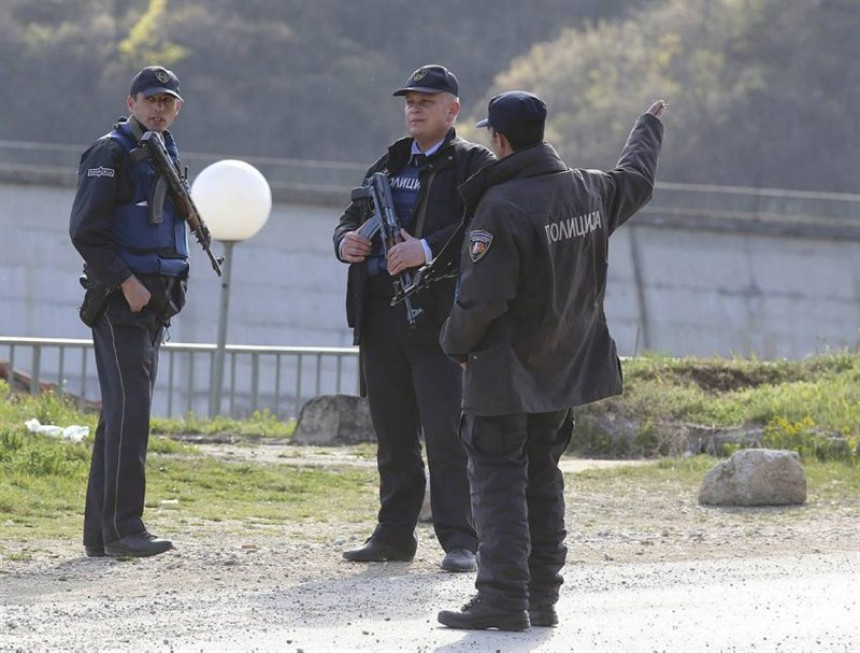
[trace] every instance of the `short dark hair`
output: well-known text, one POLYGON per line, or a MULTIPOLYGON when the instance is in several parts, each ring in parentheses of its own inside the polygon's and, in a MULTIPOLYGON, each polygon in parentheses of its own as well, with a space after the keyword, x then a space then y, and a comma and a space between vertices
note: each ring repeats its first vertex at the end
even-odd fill
POLYGON ((528 123, 519 125, 503 134, 507 139, 513 151, 516 151, 543 141, 545 124, 541 122, 539 123, 528 123))

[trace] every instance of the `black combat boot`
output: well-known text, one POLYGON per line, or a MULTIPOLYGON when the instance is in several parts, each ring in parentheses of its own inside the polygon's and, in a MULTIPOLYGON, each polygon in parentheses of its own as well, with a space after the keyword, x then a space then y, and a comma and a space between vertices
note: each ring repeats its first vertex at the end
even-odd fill
POLYGON ((559 621, 558 613, 554 604, 538 604, 529 607, 528 613, 531 625, 541 627, 552 627, 558 625, 559 621))
POLYGON ((530 626, 528 613, 524 610, 509 610, 490 605, 477 594, 458 611, 443 610, 438 615, 438 621, 446 626, 459 629, 480 630, 492 628, 505 631, 523 631, 528 630, 530 626))

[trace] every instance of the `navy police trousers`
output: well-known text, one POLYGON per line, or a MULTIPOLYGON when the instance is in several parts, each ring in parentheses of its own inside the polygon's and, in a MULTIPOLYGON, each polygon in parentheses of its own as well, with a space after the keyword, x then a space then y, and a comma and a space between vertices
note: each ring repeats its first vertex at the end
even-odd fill
POLYGON ((133 314, 121 292, 117 291, 110 298, 104 313, 92 327, 95 355, 102 399, 102 408, 95 436, 87 490, 84 523, 84 543, 89 548, 146 530, 142 518, 145 490, 145 465, 149 433, 151 401, 164 325, 162 318, 149 308, 133 314))
POLYGON ((566 558, 564 514, 564 480, 557 463, 572 439, 573 427, 571 410, 546 413, 493 416, 462 415, 460 429, 461 439, 467 452, 473 516, 479 540, 476 588, 484 601, 504 609, 525 610, 532 606, 556 604, 563 579, 560 573, 566 558))

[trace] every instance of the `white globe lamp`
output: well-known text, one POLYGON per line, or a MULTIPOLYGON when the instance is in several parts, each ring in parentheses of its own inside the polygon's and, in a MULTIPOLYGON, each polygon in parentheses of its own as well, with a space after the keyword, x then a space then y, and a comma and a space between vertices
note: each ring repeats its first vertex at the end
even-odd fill
POLYGON ((271 212, 272 196, 270 187, 266 179, 255 167, 241 160, 225 159, 216 162, 203 169, 195 179, 191 187, 192 198, 213 238, 223 243, 225 248, 221 279, 222 283, 217 342, 212 368, 210 391, 210 417, 216 417, 220 412, 223 384, 230 277, 233 245, 253 236, 263 227, 271 212))
POLYGON ((238 242, 246 240, 256 234, 264 225, 270 215, 272 204, 272 196, 270 187, 264 176, 253 166, 241 160, 225 159, 214 163, 203 169, 193 182, 191 189, 192 197, 212 235, 216 240, 227 242, 238 242))

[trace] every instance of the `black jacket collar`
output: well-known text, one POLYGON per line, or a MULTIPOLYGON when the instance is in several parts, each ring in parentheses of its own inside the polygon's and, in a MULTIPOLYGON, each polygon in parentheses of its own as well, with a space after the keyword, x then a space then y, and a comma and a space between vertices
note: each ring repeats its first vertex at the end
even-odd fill
POLYGON ((472 214, 483 195, 490 187, 504 183, 510 180, 532 177, 566 171, 568 167, 549 143, 541 142, 517 151, 506 157, 489 164, 461 185, 459 191, 464 201, 467 214, 472 214))

